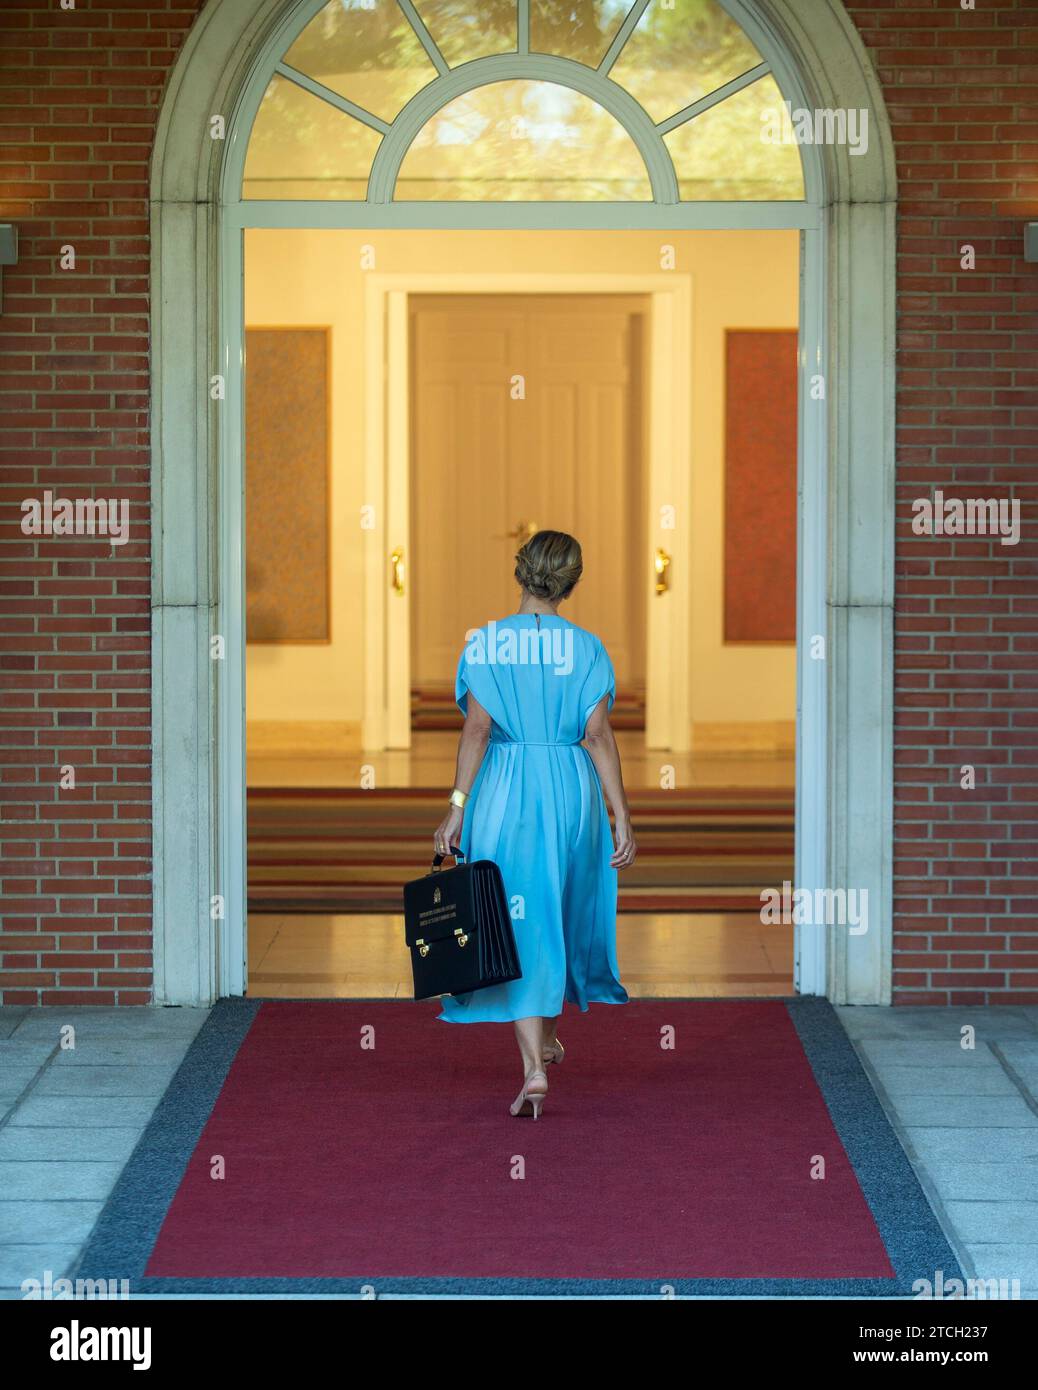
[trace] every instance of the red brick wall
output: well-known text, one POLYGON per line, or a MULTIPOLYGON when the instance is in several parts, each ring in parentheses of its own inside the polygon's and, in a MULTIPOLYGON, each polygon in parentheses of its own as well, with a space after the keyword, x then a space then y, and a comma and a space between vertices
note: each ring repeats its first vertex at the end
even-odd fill
MULTIPOLYGON (((20 225, 21 264, 5 271, 0 337, 0 449, 4 508, 0 545, 4 900, 0 950, 4 1002, 144 1003, 150 992, 150 901, 147 163, 162 84, 199 0, 84 0, 67 13, 54 0, 6 1, 0 11, 2 219, 20 225), (131 498, 133 540, 118 550, 91 538, 27 538, 20 533, 18 503, 48 488, 63 495, 131 498), (77 269, 57 269, 64 244, 76 246, 77 269), (76 769, 76 790, 58 790, 59 769, 76 769)), ((878 66, 894 128, 900 180, 895 961, 897 1003, 1038 1002, 1038 823, 1038 594, 1034 544, 916 537, 911 530, 911 502, 939 485, 950 496, 1018 496, 1028 523, 1038 494, 1038 269, 1022 261, 1022 221, 1038 218, 1038 8, 1005 0, 980 0, 972 13, 953 0, 854 0, 848 6, 878 66), (977 270, 960 270, 959 246, 976 246, 977 270), (977 768, 977 790, 959 789, 959 767, 977 768)))
POLYGON ((1033 524, 1038 498, 1038 266, 1023 261, 1023 221, 1038 220, 1038 8, 1025 0, 978 0, 976 11, 963 11, 956 0, 861 0, 848 6, 877 67, 894 132, 899 177, 897 506, 896 578, 895 893, 894 986, 898 1003, 1038 1003, 1038 557, 1033 524), (939 487, 946 496, 1020 498, 1023 533, 1015 548, 988 537, 925 537, 912 534, 912 501, 939 487), (959 770, 968 763, 976 768, 976 790, 962 790, 959 770), (976 269, 960 269, 960 246, 976 247, 976 269))
POLYGON ((63 11, 56 0, 5 1, 0 8, 0 219, 19 225, 19 265, 5 269, 0 327, 0 623, 3 909, 0 925, 0 981, 4 1003, 143 1003, 151 995, 149 599, 148 163, 163 83, 199 0, 80 0, 75 10, 63 11), (102 537, 26 537, 20 532, 20 501, 50 489, 56 496, 129 498, 131 542, 116 549, 102 537), (58 269, 63 245, 75 246, 76 269, 58 269), (74 766, 75 789, 59 789, 60 768, 74 766))

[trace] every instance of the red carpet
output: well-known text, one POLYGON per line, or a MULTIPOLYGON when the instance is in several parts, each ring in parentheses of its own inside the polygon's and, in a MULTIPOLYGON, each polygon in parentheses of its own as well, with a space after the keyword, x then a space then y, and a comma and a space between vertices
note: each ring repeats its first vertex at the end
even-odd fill
POLYGON ((791 1018, 782 1002, 646 1001, 567 1014, 559 1031, 569 1051, 563 1066, 550 1069, 551 1091, 541 1121, 511 1120, 506 1109, 518 1085, 510 1028, 440 1023, 433 1007, 394 1002, 264 1002, 234 1060, 159 1233, 145 1271, 150 1276, 640 1278, 892 1277, 885 1247, 834 1126, 791 1018), (225 1160, 225 1177, 214 1181, 210 1165, 217 1154, 225 1160), (660 1048, 661 1029, 675 1028, 674 1050, 660 1048), (362 1029, 374 1027, 374 1050, 362 1049, 362 1029), (819 1156, 825 1160, 825 1180, 810 1176, 819 1156), (526 1165, 523 1181, 512 1177, 518 1159, 526 1165))

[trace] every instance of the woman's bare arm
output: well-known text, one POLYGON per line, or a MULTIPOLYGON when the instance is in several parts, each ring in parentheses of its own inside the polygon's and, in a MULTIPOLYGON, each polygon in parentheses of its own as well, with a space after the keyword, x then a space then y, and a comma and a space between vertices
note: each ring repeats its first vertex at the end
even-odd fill
POLYGON ((614 827, 614 853, 610 861, 615 868, 625 868, 634 862, 637 848, 631 824, 629 808, 623 784, 619 752, 608 715, 608 696, 604 696, 589 718, 583 740, 598 772, 606 799, 613 813, 614 827))
MULTIPOLYGON (((491 717, 469 691, 467 702, 465 722, 459 740, 454 787, 467 794, 471 790, 483 760, 490 737, 491 717)), ((446 816, 434 834, 434 850, 443 852, 442 847, 458 844, 464 820, 464 809, 451 805, 446 816)))

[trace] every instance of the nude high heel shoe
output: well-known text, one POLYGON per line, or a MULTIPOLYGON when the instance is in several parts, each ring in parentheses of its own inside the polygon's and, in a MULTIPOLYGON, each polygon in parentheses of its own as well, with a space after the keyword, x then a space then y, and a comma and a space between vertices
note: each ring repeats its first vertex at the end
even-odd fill
POLYGON ((562 1044, 556 1037, 553 1042, 543 1049, 542 1059, 545 1063, 552 1064, 561 1064, 564 1059, 565 1051, 562 1044))
POLYGON ((540 1070, 535 1070, 529 1074, 519 1094, 510 1106, 511 1116, 518 1117, 531 1115, 535 1120, 539 1118, 540 1111, 547 1093, 548 1086, 546 1074, 540 1070))

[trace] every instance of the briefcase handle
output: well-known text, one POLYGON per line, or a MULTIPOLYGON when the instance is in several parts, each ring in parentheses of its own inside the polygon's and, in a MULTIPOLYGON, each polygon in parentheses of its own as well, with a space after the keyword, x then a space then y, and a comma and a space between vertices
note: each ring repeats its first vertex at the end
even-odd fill
POLYGON ((449 857, 454 857, 456 866, 459 859, 465 859, 464 852, 458 847, 454 845, 450 845, 449 852, 445 854, 437 852, 434 856, 432 860, 430 872, 438 872, 444 860, 449 857))

